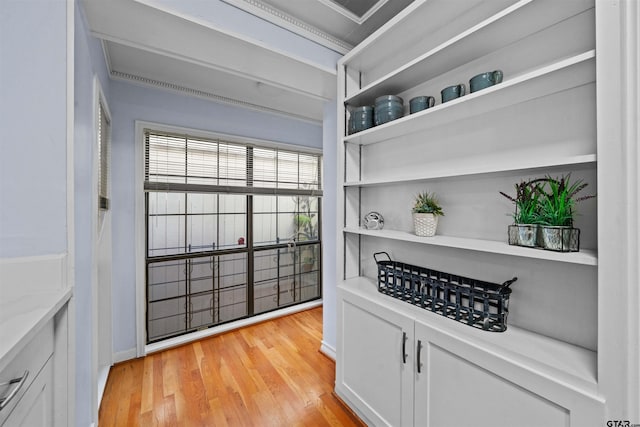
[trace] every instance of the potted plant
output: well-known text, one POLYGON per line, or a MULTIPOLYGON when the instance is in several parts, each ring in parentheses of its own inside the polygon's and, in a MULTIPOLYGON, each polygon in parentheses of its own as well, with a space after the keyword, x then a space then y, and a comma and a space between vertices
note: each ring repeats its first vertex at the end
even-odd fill
POLYGON ((515 198, 503 192, 499 193, 515 204, 516 207, 513 215, 514 225, 509 227, 509 244, 513 244, 521 246, 534 247, 537 245, 538 226, 540 206, 540 197, 542 193, 542 187, 541 182, 546 180, 538 178, 533 180, 523 181, 519 183, 515 184, 516 194, 515 198))
POLYGON ((436 235, 435 234, 438 222, 438 216, 443 216, 444 214, 435 194, 431 194, 427 192, 417 194, 415 201, 415 204, 412 210, 413 214, 415 234, 419 236, 424 236, 428 237, 436 235))
POLYGON ((576 203, 595 197, 595 194, 576 198, 576 195, 588 185, 580 179, 571 182, 570 173, 559 178, 546 177, 544 187, 540 197, 540 208, 537 222, 541 225, 540 232, 543 248, 558 251, 579 251, 579 230, 572 227, 576 203))
MULTIPOLYGON (((294 240, 297 242, 303 242, 307 241, 318 240, 318 220, 316 212, 317 210, 317 198, 308 196, 295 196, 294 201, 296 205, 296 213, 293 217, 295 231, 294 234, 294 240)), ((316 245, 301 245, 300 252, 301 272, 309 272, 313 270, 317 260, 316 245)))

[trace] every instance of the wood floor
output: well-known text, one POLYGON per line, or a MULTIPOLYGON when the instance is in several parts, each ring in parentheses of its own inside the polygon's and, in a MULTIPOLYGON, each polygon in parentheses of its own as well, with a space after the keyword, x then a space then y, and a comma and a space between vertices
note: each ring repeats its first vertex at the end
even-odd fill
POLYGON ((99 414, 99 426, 315 426, 363 426, 361 422, 342 406, 333 394, 335 363, 319 352, 322 330, 322 306, 292 315, 251 326, 138 359, 121 363, 111 368, 99 414))

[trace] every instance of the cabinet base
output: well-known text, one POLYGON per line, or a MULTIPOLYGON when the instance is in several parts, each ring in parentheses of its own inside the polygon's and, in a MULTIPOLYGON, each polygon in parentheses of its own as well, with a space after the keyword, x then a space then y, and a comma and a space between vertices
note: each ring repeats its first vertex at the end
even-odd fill
POLYGON ((334 399, 342 406, 349 415, 350 417, 354 422, 362 427, 367 427, 367 425, 353 410, 334 390, 331 394, 334 399))

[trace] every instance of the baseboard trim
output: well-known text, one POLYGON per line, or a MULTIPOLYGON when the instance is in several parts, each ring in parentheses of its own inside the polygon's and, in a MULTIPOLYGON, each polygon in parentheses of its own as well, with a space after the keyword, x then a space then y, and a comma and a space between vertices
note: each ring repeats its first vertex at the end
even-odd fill
POLYGON ((334 361, 336 360, 336 349, 328 344, 323 340, 321 343, 321 346, 319 351, 326 356, 334 361))
POLYGON ((151 344, 145 346, 145 355, 161 351, 178 346, 233 330, 292 314, 318 307, 322 305, 322 300, 316 300, 296 305, 244 319, 218 326, 172 338, 151 344))
POLYGON ((118 352, 113 355, 113 358, 114 364, 133 359, 135 359, 137 356, 136 348, 132 348, 124 351, 118 352))
POLYGON ((105 390, 108 377, 110 370, 110 366, 104 366, 98 370, 98 380, 97 389, 98 399, 97 403, 98 405, 98 409, 100 409, 102 399, 104 395, 104 390, 105 390))
POLYGON ((358 424, 362 427, 367 427, 367 425, 358 415, 334 390, 331 394, 334 399, 341 405, 350 416, 354 422, 358 424))

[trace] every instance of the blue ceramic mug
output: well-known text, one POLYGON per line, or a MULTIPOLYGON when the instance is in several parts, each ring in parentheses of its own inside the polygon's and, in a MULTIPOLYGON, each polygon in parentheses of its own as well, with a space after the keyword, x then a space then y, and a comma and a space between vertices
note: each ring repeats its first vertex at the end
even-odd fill
POLYGON ((350 109, 350 115, 348 124, 348 128, 349 134, 351 134, 365 130, 373 127, 373 123, 374 115, 372 106, 361 106, 350 109))
POLYGON ((435 102, 435 98, 431 96, 419 96, 413 98, 409 101, 410 105, 410 114, 430 108, 434 106, 435 102))
POLYGON ((496 71, 482 73, 475 76, 471 79, 469 83, 470 87, 470 92, 472 93, 479 90, 487 88, 494 85, 502 82, 503 78, 503 72, 500 70, 494 70, 496 71))
POLYGON ((446 88, 441 91, 442 103, 448 102, 449 101, 460 97, 465 95, 466 90, 464 84, 457 84, 459 85, 450 86, 446 88))

